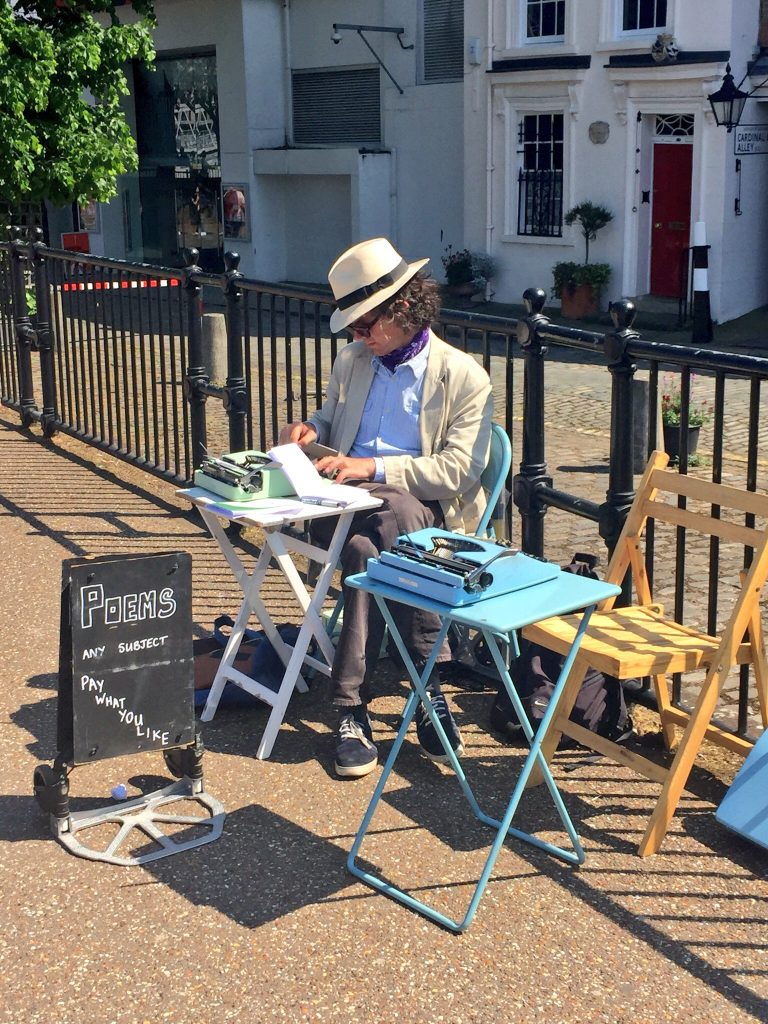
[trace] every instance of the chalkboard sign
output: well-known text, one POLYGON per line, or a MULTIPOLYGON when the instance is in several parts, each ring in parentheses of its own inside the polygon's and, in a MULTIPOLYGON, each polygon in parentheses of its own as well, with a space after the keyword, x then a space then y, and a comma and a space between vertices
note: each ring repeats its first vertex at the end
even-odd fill
POLYGON ((191 557, 185 552, 141 556, 106 556, 90 560, 72 559, 63 564, 59 671, 58 738, 59 753, 67 764, 81 764, 121 755, 190 744, 194 739, 192 623, 191 618, 191 557))

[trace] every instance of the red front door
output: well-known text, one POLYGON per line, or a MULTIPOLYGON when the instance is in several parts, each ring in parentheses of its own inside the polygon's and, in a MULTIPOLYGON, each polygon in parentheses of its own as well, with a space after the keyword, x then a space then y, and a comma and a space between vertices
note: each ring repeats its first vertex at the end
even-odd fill
POLYGON ((676 298, 685 294, 686 284, 682 278, 684 251, 689 246, 691 192, 692 146, 688 144, 655 144, 653 159, 653 191, 650 289, 652 294, 676 298))

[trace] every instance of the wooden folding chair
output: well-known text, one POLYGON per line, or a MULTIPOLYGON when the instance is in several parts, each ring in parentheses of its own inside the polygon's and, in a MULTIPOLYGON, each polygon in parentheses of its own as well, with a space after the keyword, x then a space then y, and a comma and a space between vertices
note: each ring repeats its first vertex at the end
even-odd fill
MULTIPOLYGON (((562 733, 663 786, 638 851, 641 857, 658 852, 704 737, 745 755, 753 744, 711 723, 723 683, 734 665, 752 664, 764 726, 768 726, 768 675, 758 599, 768 574, 768 496, 667 471, 668 456, 660 451, 652 453, 606 573, 606 581, 620 584, 631 569, 638 604, 615 609, 613 598, 597 608, 589 624, 560 703, 560 708, 543 743, 543 753, 549 763, 562 733), (742 587, 720 637, 712 636, 665 617, 661 606, 653 602, 640 541, 649 518, 686 528, 686 547, 693 531, 753 549, 751 567, 741 574, 742 587), (685 728, 669 769, 569 721, 569 717, 588 665, 621 679, 650 676, 655 689, 664 740, 670 750, 674 745, 676 726, 685 728), (691 713, 671 706, 667 674, 707 669, 697 701, 691 713), (764 520, 763 529, 754 528, 720 517, 728 510, 764 520), (710 505, 709 515, 689 509, 680 498, 710 505)), ((559 653, 567 654, 578 624, 578 617, 566 616, 543 620, 524 629, 524 637, 559 653)))

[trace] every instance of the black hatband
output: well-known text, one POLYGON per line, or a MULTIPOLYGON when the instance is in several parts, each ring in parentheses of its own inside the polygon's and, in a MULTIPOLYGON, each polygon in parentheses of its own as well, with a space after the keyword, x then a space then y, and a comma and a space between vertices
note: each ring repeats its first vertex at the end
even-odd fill
POLYGON ((337 309, 343 310, 392 285, 399 276, 408 270, 409 264, 404 259, 390 272, 380 277, 371 284, 362 287, 336 300, 337 309))

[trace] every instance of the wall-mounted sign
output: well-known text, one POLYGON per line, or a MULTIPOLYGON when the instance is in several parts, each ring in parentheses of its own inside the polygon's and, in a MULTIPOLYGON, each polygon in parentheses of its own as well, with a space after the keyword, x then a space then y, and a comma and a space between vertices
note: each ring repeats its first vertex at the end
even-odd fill
POLYGON ((610 133, 610 127, 608 123, 604 121, 594 121, 589 125, 588 134, 591 142, 595 144, 602 144, 607 141, 610 133))
POLYGON ((744 155, 764 154, 768 153, 768 125, 740 125, 734 129, 734 154, 739 156, 744 155))
POLYGON ((92 199, 86 203, 79 205, 78 209, 79 217, 79 227, 80 231, 95 233, 99 233, 101 229, 100 222, 100 211, 99 204, 96 200, 92 199))
POLYGON ((250 240, 250 229, 248 220, 249 214, 247 196, 247 186, 243 183, 222 185, 224 226, 224 237, 244 241, 250 240))
POLYGON ((65 232, 61 234, 61 248, 66 250, 85 253, 89 253, 89 237, 87 231, 78 231, 76 232, 65 232))

